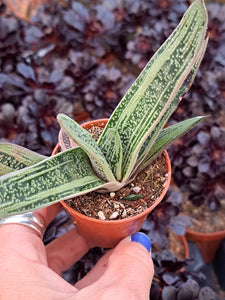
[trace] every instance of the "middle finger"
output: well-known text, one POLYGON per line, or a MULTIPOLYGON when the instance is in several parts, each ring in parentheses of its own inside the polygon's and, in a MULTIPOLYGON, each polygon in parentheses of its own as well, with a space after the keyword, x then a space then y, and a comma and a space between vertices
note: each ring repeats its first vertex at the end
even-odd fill
POLYGON ((50 243, 46 246, 46 250, 48 263, 48 266, 57 273, 60 274, 68 269, 76 262, 88 252, 90 248, 86 240, 82 236, 78 234, 76 228, 72 229, 60 237, 50 243))

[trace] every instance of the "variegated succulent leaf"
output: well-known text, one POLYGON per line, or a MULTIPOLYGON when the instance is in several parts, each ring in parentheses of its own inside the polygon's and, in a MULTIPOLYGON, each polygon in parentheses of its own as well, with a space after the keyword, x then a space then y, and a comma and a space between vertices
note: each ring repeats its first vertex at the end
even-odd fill
POLYGON ((34 210, 51 205, 52 204, 59 201, 68 199, 75 196, 85 194, 104 186, 105 182, 96 176, 92 168, 88 157, 84 150, 79 147, 76 147, 62 152, 46 159, 32 166, 8 174, 0 177, 0 218, 15 214, 34 210))
POLYGON ((145 168, 159 155, 167 148, 178 139, 190 130, 200 122, 206 118, 203 116, 197 116, 175 124, 168 127, 162 130, 158 136, 154 144, 143 161, 132 175, 131 177, 135 177, 135 175, 142 171, 145 168))
POLYGON ((178 26, 172 34, 160 48, 153 57, 123 98, 111 116, 99 140, 100 146, 103 141, 109 128, 117 128, 121 139, 123 151, 123 162, 122 167, 123 171, 122 180, 126 181, 129 177, 135 165, 140 150, 147 138, 153 131, 161 121, 163 117, 171 107, 171 104, 188 76, 196 63, 196 59, 202 50, 201 46, 204 42, 206 37, 207 21, 207 14, 203 0, 196 0, 189 8, 178 26))
POLYGON ((118 131, 114 128, 110 128, 107 132, 106 134, 106 138, 104 140, 101 144, 101 150, 105 157, 107 157, 107 160, 112 169, 113 173, 118 181, 121 180, 122 174, 122 154, 123 156, 122 150, 122 146, 120 138, 118 131))
POLYGON ((13 172, 13 171, 21 169, 35 164, 41 161, 47 157, 39 154, 23 147, 15 144, 7 143, 0 143, 0 176, 3 175, 13 172))
POLYGON ((156 139, 166 122, 174 111, 176 110, 177 106, 177 105, 182 99, 182 98, 187 92, 191 86, 193 82, 196 75, 197 71, 204 56, 204 55, 208 41, 208 38, 204 40, 204 41, 201 45, 200 52, 199 50, 199 54, 196 58, 196 61, 192 69, 186 78, 179 90, 177 94, 174 98, 165 114, 163 116, 160 121, 148 137, 142 146, 138 154, 138 156, 134 169, 135 169, 140 165, 142 161, 148 153, 153 145, 156 139))
POLYGON ((79 124, 67 116, 63 114, 58 114, 57 119, 61 128, 68 136, 73 141, 83 149, 87 154, 97 175, 105 181, 114 181, 116 180, 111 169, 110 165, 109 165, 97 143, 89 132, 81 127, 79 124))

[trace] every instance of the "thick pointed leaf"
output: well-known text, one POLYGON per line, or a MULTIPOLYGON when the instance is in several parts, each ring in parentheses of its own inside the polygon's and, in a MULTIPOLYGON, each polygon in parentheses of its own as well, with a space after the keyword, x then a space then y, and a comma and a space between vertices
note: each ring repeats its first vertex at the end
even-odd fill
POLYGON ((63 131, 78 145, 87 153, 91 161, 93 168, 96 172, 97 175, 106 181, 115 181, 115 178, 110 167, 96 142, 89 132, 81 127, 80 125, 73 120, 67 116, 63 114, 58 114, 57 119, 63 131))
POLYGON ((201 116, 198 117, 190 118, 190 119, 183 121, 173 125, 162 130, 158 136, 153 146, 147 155, 144 160, 140 165, 136 172, 138 173, 142 170, 148 165, 159 155, 174 142, 179 138, 186 133, 206 117, 201 116))
POLYGON ((23 169, 0 177, 0 218, 19 213, 35 210, 42 207, 48 206, 58 201, 68 199, 74 196, 85 194, 90 191, 96 190, 100 187, 104 186, 104 182, 95 175, 91 167, 87 154, 79 147, 78 147, 60 153, 44 160, 35 165, 23 169))
POLYGON ((5 143, 0 143, 0 176, 3 175, 7 174, 16 170, 18 170, 35 164, 41 161, 47 157, 42 155, 41 155, 15 144, 5 143))
MULTIPOLYGON (((171 104, 196 63, 196 59, 201 51, 201 46, 205 39, 207 24, 207 14, 203 0, 196 0, 189 8, 177 28, 167 40, 160 48, 153 57, 124 97, 112 115, 105 128, 98 143, 101 144, 109 128, 117 128, 121 139, 123 150, 123 181, 128 178, 136 162, 137 157, 140 150, 147 138, 158 124, 171 106, 171 104)), ((176 107, 180 99, 176 99, 176 107)))
POLYGON ((107 131, 106 136, 104 140, 101 145, 101 150, 105 157, 107 157, 107 160, 112 169, 113 173, 118 181, 121 180, 122 174, 122 146, 121 142, 120 137, 117 130, 113 128, 111 128, 107 131))
POLYGON ((177 104, 181 101, 183 96, 184 96, 191 86, 193 82, 196 75, 198 69, 203 58, 206 48, 208 41, 208 37, 201 45, 201 47, 195 63, 190 73, 189 73, 174 99, 170 105, 168 109, 157 125, 148 137, 144 143, 138 155, 137 161, 135 167, 136 169, 138 166, 145 157, 149 151, 149 150, 154 143, 155 140, 163 127, 170 116, 175 110, 177 106, 177 104))

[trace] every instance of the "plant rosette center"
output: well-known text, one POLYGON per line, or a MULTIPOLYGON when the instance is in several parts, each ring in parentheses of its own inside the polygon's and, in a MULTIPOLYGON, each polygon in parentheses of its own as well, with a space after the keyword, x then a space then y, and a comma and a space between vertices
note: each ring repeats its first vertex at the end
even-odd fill
MULTIPOLYGON (((86 216, 102 220, 113 220, 122 219, 134 216, 137 214, 141 213, 151 206, 160 195, 165 187, 168 178, 166 160, 164 153, 163 153, 158 157, 152 163, 136 176, 134 180, 124 187, 117 191, 108 193, 91 192, 84 195, 75 197, 64 202, 78 212, 86 216)), ((97 126, 92 126, 88 131, 93 137, 97 141, 103 130, 104 129, 97 126)))

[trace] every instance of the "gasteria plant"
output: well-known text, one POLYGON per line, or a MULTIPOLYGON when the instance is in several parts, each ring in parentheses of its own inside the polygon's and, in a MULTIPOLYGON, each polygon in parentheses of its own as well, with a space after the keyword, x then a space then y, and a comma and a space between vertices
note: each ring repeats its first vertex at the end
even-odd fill
POLYGON ((155 54, 149 62, 123 98, 111 116, 97 143, 89 133, 64 114, 59 114, 57 118, 62 129, 79 147, 69 149, 49 158, 38 155, 16 145, 0 144, 0 172, 5 175, 0 177, 0 217, 37 209, 64 200, 96 190, 100 192, 108 192, 118 190, 130 182, 141 171, 148 165, 173 142, 205 117, 195 117, 163 129, 165 123, 177 107, 180 101, 191 85, 204 55, 207 43, 206 31, 207 27, 207 14, 203 0, 196 0, 188 9, 177 28, 155 54))

